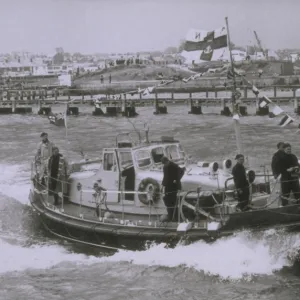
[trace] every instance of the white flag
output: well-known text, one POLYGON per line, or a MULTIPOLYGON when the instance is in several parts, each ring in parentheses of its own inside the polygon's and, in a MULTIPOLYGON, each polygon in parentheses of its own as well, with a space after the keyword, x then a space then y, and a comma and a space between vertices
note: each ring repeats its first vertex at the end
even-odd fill
POLYGON ((252 90, 255 95, 258 95, 259 93, 259 91, 256 86, 253 85, 252 90))
POLYGON ((183 78, 182 81, 186 83, 194 78, 192 77, 194 76, 191 76, 187 78, 183 78))
POLYGON ((264 95, 263 97, 259 99, 260 103, 259 104, 260 107, 262 108, 270 104, 271 103, 273 102, 268 98, 268 97, 264 95))
POLYGON ((272 113, 276 116, 277 116, 283 112, 283 111, 279 106, 275 105, 272 111, 272 113))
POLYGON ((154 88, 155 87, 149 87, 143 90, 145 91, 141 94, 144 96, 146 96, 153 92, 154 88))
POLYGON ((192 76, 193 81, 194 80, 197 78, 201 77, 203 74, 202 73, 198 73, 192 76))
POLYGON ((238 114, 234 114, 233 116, 233 120, 239 120, 240 118, 238 114))
POLYGON ((279 124, 277 125, 281 125, 279 126, 284 127, 289 124, 293 122, 294 120, 293 118, 286 114, 281 120, 279 124))

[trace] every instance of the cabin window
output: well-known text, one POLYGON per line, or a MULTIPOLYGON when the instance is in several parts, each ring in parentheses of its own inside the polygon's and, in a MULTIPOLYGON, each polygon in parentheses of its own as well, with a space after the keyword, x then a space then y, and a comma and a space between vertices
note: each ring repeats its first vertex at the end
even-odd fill
POLYGON ((116 164, 115 160, 114 153, 105 153, 104 156, 104 162, 103 169, 106 171, 116 171, 116 164))
POLYGON ((140 167, 146 167, 151 165, 151 159, 150 154, 148 150, 138 150, 135 154, 135 158, 137 162, 139 168, 140 167))
POLYGON ((161 163, 161 159, 164 155, 164 148, 162 147, 156 147, 158 148, 153 148, 151 151, 151 153, 154 163, 161 163))
POLYGON ((133 165, 133 161, 131 152, 119 152, 119 156, 121 169, 124 169, 128 167, 133 165))
POLYGON ((186 155, 184 150, 182 146, 179 144, 178 146, 179 154, 183 160, 184 158, 185 160, 186 155))
POLYGON ((170 160, 175 161, 179 161, 184 159, 184 153, 181 147, 177 147, 177 145, 170 145, 172 146, 167 146, 166 149, 167 155, 170 160))

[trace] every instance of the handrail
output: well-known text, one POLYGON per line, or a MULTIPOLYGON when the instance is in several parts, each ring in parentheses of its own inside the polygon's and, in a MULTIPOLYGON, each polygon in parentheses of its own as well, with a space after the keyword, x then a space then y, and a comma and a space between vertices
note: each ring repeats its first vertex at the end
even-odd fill
MULTIPOLYGON (((229 177, 231 178, 226 179, 225 184, 224 182, 225 190, 228 188, 227 184, 229 180, 233 180, 233 177, 229 177)), ((255 177, 266 177, 266 175, 264 174, 255 174, 255 177)))
MULTIPOLYGON (((152 193, 147 192, 131 191, 127 191, 111 190, 101 190, 101 193, 110 194, 141 194, 148 195, 152 193)), ((95 193, 95 190, 93 189, 82 189, 81 191, 84 193, 95 193)))

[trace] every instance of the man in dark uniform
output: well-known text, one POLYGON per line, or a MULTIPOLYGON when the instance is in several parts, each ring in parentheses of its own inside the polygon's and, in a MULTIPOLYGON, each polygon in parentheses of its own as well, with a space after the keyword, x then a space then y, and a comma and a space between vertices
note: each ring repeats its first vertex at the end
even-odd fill
POLYGON ((285 152, 283 147, 284 145, 284 143, 283 142, 279 142, 277 145, 277 152, 275 152, 272 158, 272 161, 271 166, 273 175, 276 180, 280 174, 280 170, 279 165, 280 167, 280 162, 283 158, 285 156, 285 152))
POLYGON ((281 197, 282 206, 288 205, 288 199, 292 191, 298 204, 300 201, 300 196, 299 173, 299 164, 298 159, 291 151, 291 145, 287 143, 283 145, 283 147, 285 152, 285 156, 279 161, 279 166, 281 177, 281 185, 282 199, 281 197))
POLYGON ((53 149, 53 153, 48 162, 48 166, 49 172, 48 170, 49 178, 49 195, 53 195, 54 197, 54 205, 58 205, 59 199, 59 193, 61 193, 61 197, 65 197, 63 196, 67 194, 67 180, 69 172, 68 169, 68 163, 66 159, 63 155, 59 153, 59 151, 58 147, 54 146, 53 149))
POLYGON ((234 182, 238 195, 238 202, 237 209, 244 211, 248 209, 250 193, 249 187, 249 183, 247 178, 246 171, 244 165, 244 156, 241 154, 237 154, 235 158, 237 162, 235 166, 233 167, 232 172, 234 182))
POLYGON ((178 190, 181 190, 181 179, 184 175, 185 169, 180 167, 175 163, 169 160, 167 157, 163 156, 161 160, 163 167, 163 176, 162 185, 164 188, 164 195, 163 199, 168 213, 168 221, 177 220, 178 214, 178 208, 176 207, 177 201, 177 194, 178 190))

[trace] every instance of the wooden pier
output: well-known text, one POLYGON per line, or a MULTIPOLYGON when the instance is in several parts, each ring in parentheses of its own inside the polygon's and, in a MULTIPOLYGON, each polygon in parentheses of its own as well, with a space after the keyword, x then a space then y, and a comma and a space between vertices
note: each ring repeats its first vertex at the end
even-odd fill
MULTIPOLYGON (((154 106, 154 114, 166 114, 168 105, 178 105, 183 104, 190 105, 190 114, 202 114, 202 106, 207 105, 220 105, 220 113, 223 115, 231 115, 230 109, 231 89, 224 87, 210 87, 203 91, 202 87, 198 92, 181 93, 177 92, 157 92, 144 96, 141 94, 118 94, 117 100, 114 95, 108 93, 104 94, 96 94, 88 93, 84 90, 64 89, 51 89, 43 88, 39 89, 5 90, 0 90, 0 114, 19 113, 31 113, 33 105, 38 105, 38 114, 48 115, 51 110, 51 106, 56 104, 69 102, 68 115, 79 115, 79 109, 78 104, 88 104, 95 105, 94 115, 106 115, 113 116, 121 114, 128 117, 137 116, 135 107, 154 106)), ((273 101, 278 104, 284 102, 294 102, 294 112, 300 114, 300 107, 298 103, 300 99, 300 85, 292 86, 267 86, 260 88, 261 92, 259 96, 266 95, 273 101)), ((243 87, 239 89, 242 103, 240 109, 241 115, 247 115, 247 105, 257 103, 257 115, 266 115, 269 113, 268 108, 260 108, 258 104, 258 98, 252 91, 251 87, 243 87)))

